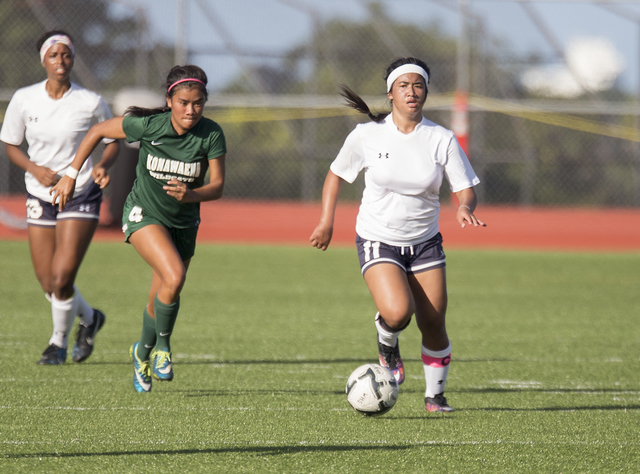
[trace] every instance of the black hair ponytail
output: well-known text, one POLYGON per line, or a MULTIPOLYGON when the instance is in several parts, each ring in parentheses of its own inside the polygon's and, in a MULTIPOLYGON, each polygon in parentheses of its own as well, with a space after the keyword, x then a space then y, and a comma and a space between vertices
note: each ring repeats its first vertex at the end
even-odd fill
POLYGON ((371 119, 373 121, 377 123, 381 123, 388 114, 389 116, 389 112, 386 112, 374 114, 364 100, 359 96, 355 92, 345 85, 340 86, 341 91, 340 95, 344 97, 346 101, 348 106, 356 110, 361 113, 368 115, 371 119))

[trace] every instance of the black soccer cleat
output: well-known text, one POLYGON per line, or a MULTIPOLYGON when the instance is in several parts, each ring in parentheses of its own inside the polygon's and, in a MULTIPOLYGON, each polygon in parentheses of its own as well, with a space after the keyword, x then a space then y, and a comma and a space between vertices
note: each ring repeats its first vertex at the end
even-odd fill
POLYGON ((447 399, 443 396, 443 392, 432 397, 425 397, 425 409, 430 412, 451 412, 454 410, 447 403, 447 399))
POLYGON ((72 357, 75 362, 81 362, 87 359, 91 354, 93 350, 96 335, 105 323, 106 319, 105 315, 99 309, 94 309, 94 320, 92 324, 87 327, 80 324, 77 331, 76 342, 72 351, 72 357))
POLYGON ((38 362, 39 365, 61 365, 65 363, 67 355, 67 351, 66 348, 62 348, 54 344, 50 344, 45 350, 42 355, 42 358, 38 362))

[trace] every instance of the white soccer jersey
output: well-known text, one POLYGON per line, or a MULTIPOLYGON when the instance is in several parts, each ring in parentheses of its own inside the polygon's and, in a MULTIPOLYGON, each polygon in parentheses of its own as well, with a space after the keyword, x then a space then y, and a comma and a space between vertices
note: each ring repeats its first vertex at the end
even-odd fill
MULTIPOLYGON (((57 100, 52 99, 46 90, 45 81, 17 90, 8 105, 0 134, 0 140, 8 144, 19 146, 26 137, 28 145, 28 157, 35 163, 49 168, 61 176, 65 174, 75 155, 79 145, 89 129, 94 123, 111 118, 111 112, 102 97, 73 83, 63 97, 57 100)), ((41 185, 34 176, 27 172, 25 176, 27 192, 50 203, 52 198, 49 192, 51 188, 41 185)), ((80 194, 91 179, 92 160, 88 159, 78 174, 75 194, 80 194)), ((104 140, 105 144, 114 140, 104 140)))
POLYGON ((359 125, 349 135, 330 169, 335 174, 349 183, 354 181, 361 170, 365 169, 365 188, 356 223, 356 233, 366 240, 378 241, 397 246, 415 245, 438 234, 439 192, 445 173, 453 193, 475 186, 480 182, 452 132, 424 118, 410 134, 404 134, 398 130, 389 114, 382 123, 371 122, 359 125))

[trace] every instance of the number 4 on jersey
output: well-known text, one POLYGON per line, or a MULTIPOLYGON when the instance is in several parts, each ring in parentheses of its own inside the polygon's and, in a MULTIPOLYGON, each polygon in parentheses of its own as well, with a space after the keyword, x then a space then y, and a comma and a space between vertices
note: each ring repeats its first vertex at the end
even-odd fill
POLYGON ((142 208, 138 206, 134 206, 129 215, 129 221, 138 223, 143 219, 142 208))

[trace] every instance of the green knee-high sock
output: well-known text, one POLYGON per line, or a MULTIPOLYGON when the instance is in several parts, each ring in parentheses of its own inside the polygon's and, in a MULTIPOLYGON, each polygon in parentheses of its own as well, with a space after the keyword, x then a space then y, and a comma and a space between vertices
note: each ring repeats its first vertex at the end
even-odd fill
POLYGON ((171 351, 170 338, 172 332, 176 321, 180 305, 180 298, 174 303, 167 305, 160 302, 156 294, 154 302, 155 314, 156 350, 171 351))
POLYGON ((152 318, 148 312, 147 307, 144 308, 143 315, 143 324, 141 337, 136 352, 138 357, 143 361, 149 360, 150 353, 155 346, 156 340, 156 322, 154 318, 152 318))

